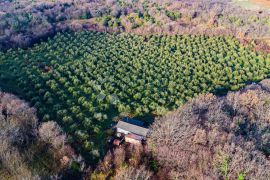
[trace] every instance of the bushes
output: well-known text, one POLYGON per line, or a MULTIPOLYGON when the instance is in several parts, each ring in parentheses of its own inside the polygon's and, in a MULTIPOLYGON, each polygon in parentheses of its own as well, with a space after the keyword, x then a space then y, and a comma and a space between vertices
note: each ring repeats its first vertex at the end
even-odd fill
POLYGON ((172 20, 175 21, 179 19, 180 17, 181 19, 181 15, 180 12, 174 12, 166 10, 165 12, 168 17, 172 20))
POLYGON ((120 170, 114 178, 118 180, 138 180, 136 179, 150 180, 152 176, 152 172, 151 172, 145 169, 147 168, 143 166, 140 167, 135 169, 136 168, 130 167, 124 168, 120 169, 120 170))
POLYGON ((147 151, 141 146, 130 144, 126 144, 119 147, 109 150, 103 160, 99 162, 99 163, 95 171, 89 176, 93 179, 97 179, 101 177, 108 179, 115 179, 119 180, 124 179, 128 180, 137 179, 149 179, 153 176, 153 172, 150 171, 148 165, 149 158, 147 154, 147 151))

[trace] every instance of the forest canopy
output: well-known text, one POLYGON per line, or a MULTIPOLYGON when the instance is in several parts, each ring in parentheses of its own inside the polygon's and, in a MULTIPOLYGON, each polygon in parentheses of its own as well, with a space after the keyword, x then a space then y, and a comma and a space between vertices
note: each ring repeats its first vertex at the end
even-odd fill
POLYGON ((264 39, 270 37, 269 25, 270 19, 269 11, 264 9, 254 10, 248 10, 238 6, 233 0, 183 0, 179 1, 163 0, 155 1, 157 0, 125 0, 100 0, 96 1, 92 0, 82 0, 78 1, 70 0, 55 0, 51 1, 43 0, 36 0, 32 1, 26 0, 0 0, 0 50, 6 50, 10 48, 22 47, 26 48, 38 41, 54 35, 57 32, 70 30, 75 32, 81 30, 93 30, 105 32, 124 32, 140 34, 196 34, 219 35, 231 35, 241 39, 245 38, 250 39, 264 39))
POLYGON ((234 92, 230 92, 225 96, 219 97, 212 94, 203 94, 191 100, 176 110, 161 118, 157 118, 152 127, 148 143, 158 161, 164 168, 169 169, 169 173, 172 179, 196 179, 200 178, 207 179, 253 179, 262 180, 270 178, 270 163, 269 159, 270 151, 270 122, 269 117, 270 109, 269 105, 270 95, 269 91, 270 85, 270 80, 268 79, 254 85, 250 85, 239 91, 234 92))

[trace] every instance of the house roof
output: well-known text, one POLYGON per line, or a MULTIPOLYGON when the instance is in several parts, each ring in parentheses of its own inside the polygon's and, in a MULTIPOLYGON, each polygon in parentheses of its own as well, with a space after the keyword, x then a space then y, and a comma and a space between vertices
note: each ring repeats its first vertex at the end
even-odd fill
POLYGON ((127 117, 124 117, 123 120, 125 122, 135 125, 143 127, 144 126, 144 122, 131 118, 127 117))
POLYGON ((119 121, 116 126, 116 128, 119 128, 123 130, 128 131, 135 134, 142 136, 144 136, 144 138, 147 134, 149 130, 149 129, 142 127, 132 124, 122 121, 119 121))

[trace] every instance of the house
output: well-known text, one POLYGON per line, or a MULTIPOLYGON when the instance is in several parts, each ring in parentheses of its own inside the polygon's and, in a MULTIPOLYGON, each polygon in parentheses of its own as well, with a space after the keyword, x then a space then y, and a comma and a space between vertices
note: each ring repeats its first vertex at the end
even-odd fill
POLYGON ((124 137, 125 141, 134 144, 141 144, 143 140, 146 140, 147 132, 148 134, 149 129, 144 127, 144 123, 140 121, 128 118, 124 118, 124 119, 118 122, 116 126, 116 130, 118 138, 119 137, 124 137))

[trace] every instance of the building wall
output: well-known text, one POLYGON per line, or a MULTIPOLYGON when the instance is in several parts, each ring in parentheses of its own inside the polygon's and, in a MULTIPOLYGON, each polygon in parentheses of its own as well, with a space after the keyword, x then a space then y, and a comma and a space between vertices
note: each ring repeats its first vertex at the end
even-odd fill
POLYGON ((128 134, 131 132, 127 131, 126 131, 120 128, 117 128, 117 132, 119 133, 128 134))
POLYGON ((137 140, 127 137, 125 137, 125 141, 129 143, 136 144, 141 144, 141 141, 137 140))

